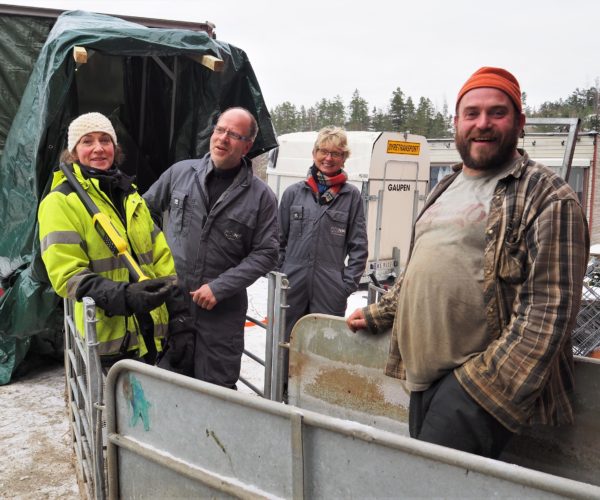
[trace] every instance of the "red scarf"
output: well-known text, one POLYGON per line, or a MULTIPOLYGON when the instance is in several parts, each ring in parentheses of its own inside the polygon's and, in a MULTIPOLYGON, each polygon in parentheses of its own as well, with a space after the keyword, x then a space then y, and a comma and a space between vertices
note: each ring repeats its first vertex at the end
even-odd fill
POLYGON ((341 188, 346 182, 348 177, 344 170, 340 169, 339 173, 332 176, 328 176, 323 173, 313 164, 309 169, 307 175, 306 184, 308 185, 318 198, 318 202, 322 205, 330 203, 334 200, 341 188))

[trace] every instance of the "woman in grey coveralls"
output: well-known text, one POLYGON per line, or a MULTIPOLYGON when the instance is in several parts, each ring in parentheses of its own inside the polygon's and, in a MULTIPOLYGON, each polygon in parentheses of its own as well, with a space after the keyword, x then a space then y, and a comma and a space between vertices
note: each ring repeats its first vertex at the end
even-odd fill
POLYGON ((368 252, 366 227, 361 193, 356 187, 348 183, 344 165, 350 154, 346 133, 339 127, 325 127, 319 133, 313 148, 313 164, 309 169, 306 180, 294 184, 287 188, 283 194, 279 208, 280 236, 279 269, 288 276, 290 285, 287 300, 289 306, 286 316, 286 340, 289 340, 292 328, 299 318, 310 313, 324 313, 344 317, 348 296, 358 288, 359 281, 365 270, 368 252))

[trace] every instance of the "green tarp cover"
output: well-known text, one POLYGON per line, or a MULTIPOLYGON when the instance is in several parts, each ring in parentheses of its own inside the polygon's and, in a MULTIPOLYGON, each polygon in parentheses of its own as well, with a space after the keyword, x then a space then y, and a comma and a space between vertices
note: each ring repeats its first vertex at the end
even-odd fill
POLYGON ((18 109, 20 101, 28 81, 35 62, 52 26, 56 20, 52 19, 7 15, 0 18, 0 154, 3 149, 10 126, 18 109))
MULTIPOLYGON (((7 383, 28 350, 34 346, 42 353, 59 352, 62 348, 62 302, 51 289, 40 257, 37 227, 37 206, 48 189, 51 174, 66 143, 66 131, 71 120, 83 112, 100 111, 111 117, 127 159, 122 169, 136 175, 142 193, 173 161, 200 156, 207 151, 211 130, 220 112, 231 106, 243 106, 254 114, 259 124, 259 135, 249 156, 255 156, 276 147, 275 133, 255 75, 245 53, 234 46, 212 39, 205 32, 150 28, 109 16, 72 10, 59 16, 40 52, 9 130, 0 164, 0 279, 5 292, 0 299, 0 385, 7 383), (190 55, 212 55, 224 60, 224 70, 216 73, 196 62, 190 55), (74 46, 83 46, 88 50, 89 63, 77 67, 72 54, 74 46)), ((10 67, 5 60, 0 60, 1 79, 10 79, 10 67)), ((3 35, 1 43, 13 43, 3 35)))

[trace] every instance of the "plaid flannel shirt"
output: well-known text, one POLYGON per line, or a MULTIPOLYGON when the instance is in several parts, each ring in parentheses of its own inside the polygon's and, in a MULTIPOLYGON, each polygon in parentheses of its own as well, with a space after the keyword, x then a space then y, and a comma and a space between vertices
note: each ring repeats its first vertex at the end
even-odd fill
MULTIPOLYGON (((523 156, 497 185, 492 198, 486 226, 484 258, 484 300, 488 331, 493 339, 485 351, 476 354, 454 372, 462 386, 479 404, 511 431, 518 431, 523 425, 571 423, 574 419, 570 397, 574 384, 571 332, 574 328, 582 294, 582 285, 589 255, 589 235, 585 215, 576 195, 564 180, 550 169, 531 160, 524 151, 518 150, 523 156)), ((389 376, 405 379, 405 372, 397 341, 400 334, 395 317, 402 277, 379 302, 364 309, 368 326, 372 333, 392 328, 389 357, 385 372, 389 376)), ((454 173, 441 181, 431 193, 421 214, 428 208, 453 181, 463 167, 460 163, 454 167, 454 173)))

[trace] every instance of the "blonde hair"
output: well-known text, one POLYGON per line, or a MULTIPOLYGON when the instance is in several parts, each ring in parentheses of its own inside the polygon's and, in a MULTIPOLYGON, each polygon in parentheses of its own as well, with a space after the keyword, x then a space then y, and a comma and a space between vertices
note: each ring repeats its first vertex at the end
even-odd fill
POLYGON ((343 151, 344 161, 350 156, 350 150, 347 143, 347 136, 345 130, 339 127, 333 126, 326 126, 319 131, 313 149, 313 155, 317 152, 318 149, 327 144, 330 144, 343 151))

